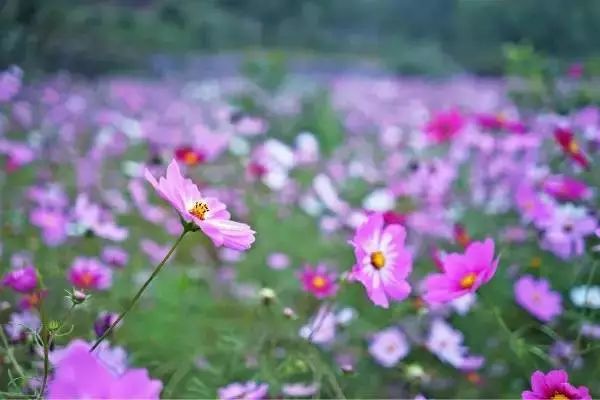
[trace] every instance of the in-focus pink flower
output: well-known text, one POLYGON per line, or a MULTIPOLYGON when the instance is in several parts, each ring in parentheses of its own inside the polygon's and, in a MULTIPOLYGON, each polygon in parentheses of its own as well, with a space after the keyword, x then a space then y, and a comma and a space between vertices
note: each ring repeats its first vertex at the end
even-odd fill
POLYGON ((167 169, 166 176, 161 178, 157 181, 150 171, 145 170, 145 177, 163 198, 171 204, 178 212, 184 221, 195 225, 212 240, 213 244, 218 247, 223 246, 237 250, 248 250, 255 239, 255 232, 246 224, 232 221, 224 203, 213 197, 203 197, 198 188, 191 180, 183 177, 176 161, 172 160, 167 169))
POLYGON ((106 290, 111 286, 112 280, 112 270, 94 258, 77 257, 74 261, 68 272, 68 279, 74 286, 80 289, 97 290, 106 290))
POLYGON ((562 313, 562 300, 559 293, 551 290, 548 281, 542 278, 537 280, 531 276, 527 275, 520 278, 514 285, 514 293, 516 302, 527 311, 540 320, 546 322, 550 321, 562 313))
POLYGON ((412 271, 412 255, 405 247, 406 232, 404 226, 393 224, 384 227, 383 215, 377 213, 369 216, 367 220, 358 227, 351 243, 354 248, 356 262, 348 279, 360 281, 366 289, 368 297, 376 305, 387 308, 390 300, 399 301, 405 299, 412 289, 406 279, 412 271))
POLYGON ((561 400, 592 400, 588 388, 584 386, 575 387, 568 382, 568 375, 566 371, 562 370, 553 370, 545 374, 538 370, 533 373, 531 377, 531 391, 522 391, 522 399, 527 400, 538 400, 542 399, 561 400))
POLYGON ((450 140, 460 133, 465 124, 465 121, 461 113, 456 109, 443 112, 439 112, 432 117, 425 127, 425 131, 431 140, 437 143, 445 142, 450 140))
POLYGON ((234 400, 239 399, 254 400, 258 400, 266 398, 269 386, 265 383, 259 383, 252 381, 242 383, 232 383, 224 387, 218 389, 218 398, 221 400, 234 400))
POLYGON ((472 242, 467 248, 464 254, 452 253, 445 256, 442 261, 444 270, 443 273, 436 273, 427 277, 424 283, 426 292, 423 297, 428 303, 445 303, 469 293, 473 293, 481 286, 490 281, 496 271, 498 263, 498 258, 494 259, 494 243, 490 238, 482 242, 472 242))
POLYGON ((328 297, 334 296, 337 290, 338 286, 336 282, 337 274, 328 270, 326 266, 321 263, 314 268, 312 266, 306 265, 298 274, 300 280, 304 291, 312 293, 316 297, 320 299, 328 297))
POLYGON ((80 340, 74 340, 66 348, 61 351, 61 355, 55 364, 54 373, 48 384, 48 391, 45 397, 49 399, 88 399, 92 398, 101 399, 158 399, 162 388, 162 383, 149 377, 147 370, 143 369, 130 369, 120 374, 115 373, 94 353, 89 351, 91 346, 80 340))
POLYGON ((38 284, 38 280, 37 271, 34 266, 25 266, 27 267, 17 268, 12 270, 5 275, 2 280, 2 284, 9 287, 14 290, 20 293, 30 293, 35 290, 38 284))

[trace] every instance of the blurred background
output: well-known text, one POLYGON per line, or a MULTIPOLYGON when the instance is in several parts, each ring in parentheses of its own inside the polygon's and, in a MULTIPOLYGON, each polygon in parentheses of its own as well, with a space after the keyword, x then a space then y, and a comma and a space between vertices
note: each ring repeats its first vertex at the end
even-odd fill
POLYGON ((66 70, 88 76, 125 71, 163 74, 173 71, 187 71, 206 75, 234 73, 247 55, 286 58, 292 70, 338 71, 347 67, 373 74, 382 71, 439 76, 467 71, 482 75, 498 75, 502 72, 508 43, 532 47, 559 69, 562 64, 576 60, 594 65, 600 53, 600 0, 521 0, 512 2, 496 0, 130 0, 0 0, 0 63, 2 67, 16 63, 26 70, 51 71, 66 70))

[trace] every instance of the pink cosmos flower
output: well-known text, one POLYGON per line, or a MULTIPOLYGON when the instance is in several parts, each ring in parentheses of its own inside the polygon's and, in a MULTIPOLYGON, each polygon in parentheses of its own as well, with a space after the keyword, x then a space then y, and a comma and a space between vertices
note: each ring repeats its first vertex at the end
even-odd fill
POLYGON ((448 111, 438 113, 432 117, 425 127, 425 131, 427 134, 434 142, 439 143, 448 141, 460 133, 465 124, 465 121, 461 113, 456 108, 448 111))
POLYGON ((592 398, 587 387, 583 386, 575 387, 568 382, 568 374, 563 370, 553 370, 545 374, 538 370, 533 373, 531 377, 531 391, 522 391, 522 399, 527 400, 538 400, 542 399, 563 400, 567 399, 572 400, 578 399, 585 400, 591 400, 592 398))
POLYGON ((111 369, 94 353, 90 352, 90 345, 80 340, 74 340, 62 351, 55 365, 54 373, 48 384, 48 391, 45 397, 49 399, 87 399, 91 398, 102 399, 158 399, 162 388, 162 383, 149 377, 147 370, 143 369, 130 369, 120 374, 111 369))
POLYGON ((547 178, 544 182, 544 191, 559 200, 568 201, 578 201, 587 198, 591 194, 591 190, 584 182, 568 176, 555 175, 547 178))
POLYGON ((231 220, 225 205, 214 197, 203 197, 198 188, 191 180, 183 177, 176 161, 172 160, 167 169, 166 177, 161 177, 158 182, 153 175, 146 169, 145 174, 146 178, 163 198, 167 201, 177 210, 184 221, 195 225, 210 238, 215 246, 223 246, 237 250, 248 250, 255 239, 254 232, 248 225, 231 220))
POLYGON ((464 336, 460 331, 455 329, 443 320, 437 318, 432 321, 428 337, 425 342, 426 348, 438 357, 442 361, 462 370, 471 370, 478 369, 483 366, 485 360, 481 356, 469 354, 468 348, 463 344, 464 336))
POLYGON ((219 389, 218 392, 218 398, 221 400, 233 400, 237 399, 258 400, 266 398, 269 386, 265 383, 260 384, 253 381, 242 383, 233 383, 219 389))
POLYGON ((283 395, 287 397, 311 397, 317 392, 319 388, 319 384, 317 383, 306 384, 302 383, 288 383, 282 385, 281 390, 283 395))
POLYGON ((22 72, 18 67, 12 67, 5 71, 0 72, 0 103, 7 102, 9 101, 18 94, 21 88, 22 72))
POLYGON ((107 246, 102 250, 101 257, 102 261, 103 261, 110 266, 117 268, 123 268, 127 264, 129 257, 128 253, 123 249, 119 247, 113 246, 107 246))
POLYGON ((552 215, 553 203, 550 198, 544 196, 535 191, 531 185, 527 184, 521 184, 517 189, 515 195, 515 203, 520 212, 522 217, 525 222, 531 222, 537 226, 552 215))
POLYGON ((35 290, 38 284, 38 280, 37 271, 34 266, 25 266, 27 267, 18 268, 14 269, 6 274, 2 280, 2 285, 7 286, 20 293, 30 293, 35 290))
POLYGON ((39 227, 42 231, 42 237, 46 245, 53 247, 61 244, 67 239, 67 232, 66 228, 68 223, 68 219, 64 212, 60 210, 43 208, 41 207, 31 210, 29 217, 32 225, 39 227))
POLYGON ((384 227, 383 214, 377 213, 369 216, 367 220, 358 227, 354 237, 350 243, 354 248, 356 262, 348 279, 360 281, 367 290, 367 295, 373 303, 387 309, 390 300, 401 301, 409 295, 411 288, 406 279, 412 271, 412 255, 405 247, 406 230, 403 226, 394 224, 384 227))
POLYGON ((544 229, 544 234, 541 245, 545 249, 549 250, 559 257, 567 259, 573 256, 579 256, 583 254, 585 250, 585 237, 592 234, 597 228, 597 222, 595 218, 588 214, 588 210, 583 207, 577 207, 571 204, 566 204, 559 207, 556 207, 550 217, 540 223, 540 227, 544 229))
POLYGON ((546 322, 550 321, 562 313, 562 300, 559 293, 551 290, 548 281, 542 278, 537 280, 531 276, 527 275, 520 278, 514 285, 514 291, 516 302, 527 311, 540 320, 546 322))
POLYGON ((78 257, 74 261, 68 272, 68 279, 74 286, 80 289, 85 289, 106 290, 111 286, 112 280, 112 270, 101 263, 97 259, 93 258, 78 257))
POLYGON ((337 291, 338 287, 336 280, 337 277, 335 272, 330 272, 325 265, 319 264, 314 268, 308 265, 307 265, 297 274, 300 280, 304 291, 312 293, 317 298, 322 299, 328 297, 334 296, 337 291))
POLYGON ((107 211, 97 204, 91 202, 86 194, 80 194, 77 198, 73 213, 73 219, 83 232, 90 231, 98 236, 109 240, 118 241, 122 241, 126 239, 129 233, 127 229, 119 226, 115 223, 112 216, 107 211))
POLYGON ((369 352, 375 359, 381 365, 389 368, 394 366, 407 355, 410 349, 405 335, 397 328, 392 327, 379 332, 374 335, 369 346, 369 352))
POLYGON ((469 293, 473 293, 480 287, 491 280, 496 271, 498 263, 498 258, 494 259, 494 242, 489 238, 482 242, 472 242, 467 248, 464 254, 452 253, 445 256, 442 261, 444 272, 432 274, 426 278, 424 283, 426 291, 424 298, 428 303, 445 303, 469 293))

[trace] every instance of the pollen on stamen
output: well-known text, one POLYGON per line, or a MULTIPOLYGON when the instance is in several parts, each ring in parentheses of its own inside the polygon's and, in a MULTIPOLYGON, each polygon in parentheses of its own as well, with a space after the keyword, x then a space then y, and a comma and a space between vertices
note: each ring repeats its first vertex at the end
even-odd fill
POLYGON ((208 205, 204 202, 198 201, 196 201, 188 211, 189 211, 189 213, 198 218, 204 221, 206 213, 210 210, 209 209, 208 205))
POLYGON ((475 273, 470 273, 466 275, 460 280, 460 287, 463 289, 469 289, 474 285, 476 280, 476 276, 475 273))
POLYGON ((575 154, 579 152, 579 147, 578 143, 574 140, 571 140, 568 145, 568 149, 571 153, 575 154))
POLYGON ((370 259, 371 265, 376 269, 378 270, 384 267, 386 262, 385 257, 381 251, 376 251, 372 253, 371 252, 370 259))

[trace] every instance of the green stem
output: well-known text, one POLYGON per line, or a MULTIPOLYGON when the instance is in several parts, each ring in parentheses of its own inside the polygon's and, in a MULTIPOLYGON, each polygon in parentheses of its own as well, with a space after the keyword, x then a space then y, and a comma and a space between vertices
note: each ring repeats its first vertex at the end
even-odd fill
POLYGON ((155 268, 151 275, 142 286, 138 291, 131 301, 128 306, 119 316, 116 320, 104 333, 94 344, 90 350, 90 352, 94 351, 99 345, 112 331, 115 327, 128 313, 132 309, 139 299, 143 293, 152 281, 158 274, 164 266, 166 262, 178 246, 187 232, 189 231, 185 228, 178 238, 169 251, 162 260, 155 268))
POLYGON ((46 388, 49 372, 49 350, 51 338, 51 334, 48 328, 47 323, 47 319, 45 313, 43 309, 43 304, 40 304, 39 310, 42 322, 41 337, 43 348, 43 353, 44 357, 43 364, 43 372, 42 383, 38 394, 37 399, 42 399, 44 395, 46 388))
POLYGON ((0 338, 6 350, 6 354, 10 362, 13 366, 18 375, 22 378, 23 382, 26 382, 26 376, 22 368, 17 361, 14 355, 12 348, 9 346, 7 338, 4 332, 4 327, 0 327, 0 338))
MULTIPOLYGON (((587 306, 588 300, 588 296, 589 288, 592 282, 596 272, 597 267, 599 263, 598 262, 594 262, 587 279, 585 292, 584 293, 584 305, 587 306)), ((579 352, 581 351, 580 347, 581 345, 582 331, 580 326, 580 328, 576 338, 574 342, 576 351, 579 352)))

